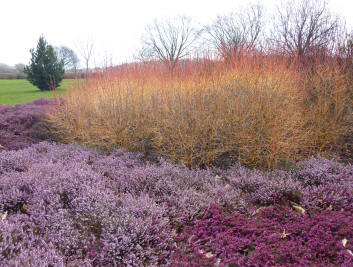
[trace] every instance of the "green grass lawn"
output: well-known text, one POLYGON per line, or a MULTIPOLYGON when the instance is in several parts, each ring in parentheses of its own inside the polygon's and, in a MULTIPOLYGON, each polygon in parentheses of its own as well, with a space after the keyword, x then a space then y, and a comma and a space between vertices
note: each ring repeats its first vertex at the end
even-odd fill
POLYGON ((25 79, 3 80, 0 79, 0 105, 10 105, 21 104, 25 103, 30 102, 39 98, 52 98, 55 96, 59 96, 64 94, 68 88, 69 84, 73 82, 74 80, 67 79, 62 81, 61 86, 55 91, 41 91, 26 80, 25 79))

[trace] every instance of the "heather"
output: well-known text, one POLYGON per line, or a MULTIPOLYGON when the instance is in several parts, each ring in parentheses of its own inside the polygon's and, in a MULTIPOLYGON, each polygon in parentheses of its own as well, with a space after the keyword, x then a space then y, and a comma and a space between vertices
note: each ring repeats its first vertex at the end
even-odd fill
POLYGON ((183 231, 176 238, 181 244, 177 251, 172 257, 173 261, 180 266, 233 266, 273 266, 277 265, 286 266, 349 266, 353 265, 352 243, 343 247, 342 240, 347 239, 352 240, 352 208, 345 212, 325 210, 318 214, 302 215, 294 212, 290 207, 275 205, 275 206, 263 209, 257 214, 250 217, 219 206, 212 206, 203 217, 184 227, 183 231))
POLYGON ((27 147, 35 143, 51 138, 48 129, 48 127, 44 120, 48 112, 52 109, 55 104, 55 100, 49 100, 41 98, 29 103, 20 105, 10 106, 0 105, 0 144, 4 150, 8 150, 19 149, 27 147))
POLYGON ((135 154, 119 149, 107 155, 75 144, 68 145, 43 142, 21 150, 0 151, 0 210, 2 217, 0 224, 0 255, 2 264, 10 266, 147 266, 214 266, 245 265, 252 266, 275 265, 287 265, 350 266, 353 259, 353 212, 353 166, 318 157, 297 163, 290 171, 279 170, 263 171, 247 168, 239 164, 225 170, 216 168, 194 169, 175 165, 161 158, 157 163, 146 162, 141 154, 135 154))

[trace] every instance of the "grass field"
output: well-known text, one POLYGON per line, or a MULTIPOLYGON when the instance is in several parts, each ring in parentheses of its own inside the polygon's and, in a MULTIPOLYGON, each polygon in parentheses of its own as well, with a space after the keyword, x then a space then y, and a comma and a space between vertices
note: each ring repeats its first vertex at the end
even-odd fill
POLYGON ((51 91, 41 91, 26 80, 24 79, 19 79, 17 80, 0 80, 0 105, 11 105, 27 103, 39 98, 53 98, 55 94, 59 95, 64 93, 67 89, 69 85, 73 80, 68 79, 63 81, 58 89, 54 93, 51 91))

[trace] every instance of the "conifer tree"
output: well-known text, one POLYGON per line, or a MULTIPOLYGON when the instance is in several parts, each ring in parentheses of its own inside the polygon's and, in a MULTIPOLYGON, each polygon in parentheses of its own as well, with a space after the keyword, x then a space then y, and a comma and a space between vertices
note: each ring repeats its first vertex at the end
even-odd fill
POLYGON ((57 88, 64 77, 64 64, 63 60, 59 61, 53 47, 46 42, 45 38, 42 35, 39 39, 36 50, 32 49, 30 51, 32 55, 29 65, 25 67, 24 71, 27 75, 27 80, 37 87, 42 91, 49 90, 54 90, 57 88))

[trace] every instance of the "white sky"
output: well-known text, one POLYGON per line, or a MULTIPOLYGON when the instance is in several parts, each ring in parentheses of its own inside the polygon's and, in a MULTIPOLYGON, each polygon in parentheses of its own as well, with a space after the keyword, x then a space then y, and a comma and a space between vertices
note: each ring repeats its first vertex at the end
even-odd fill
MULTIPOLYGON (((30 57, 29 49, 36 46, 39 37, 42 33, 47 41, 54 46, 65 45, 77 52, 77 47, 89 40, 93 40, 95 45, 93 65, 101 66, 106 58, 116 64, 131 60, 138 47, 141 35, 146 25, 156 18, 172 16, 183 14, 191 16, 202 24, 210 22, 219 14, 227 13, 254 1, 248 0, 0 0, 0 23, 1 27, 0 54, 0 62, 12 65, 19 63, 28 64, 30 57)), ((329 0, 329 5, 331 10, 345 17, 348 26, 352 29, 353 25, 353 0, 329 0)), ((274 7, 279 4, 282 0, 263 0, 259 2, 270 12, 275 11, 274 7)))

